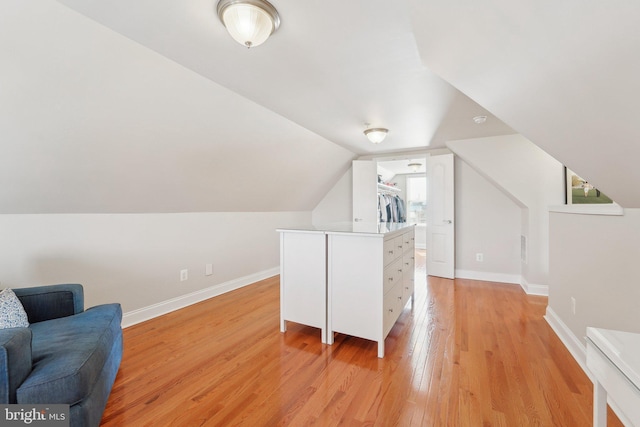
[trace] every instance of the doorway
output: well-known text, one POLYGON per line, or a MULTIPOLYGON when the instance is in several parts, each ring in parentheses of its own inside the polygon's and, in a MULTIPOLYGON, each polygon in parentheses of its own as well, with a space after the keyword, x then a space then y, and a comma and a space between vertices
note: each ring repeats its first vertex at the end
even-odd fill
POLYGON ((389 159, 381 159, 377 160, 377 169, 379 178, 382 182, 398 188, 400 196, 404 202, 407 223, 416 225, 415 236, 416 240, 415 245, 417 249, 426 249, 427 229, 426 217, 427 213, 427 155, 423 156, 414 156, 405 158, 389 159))

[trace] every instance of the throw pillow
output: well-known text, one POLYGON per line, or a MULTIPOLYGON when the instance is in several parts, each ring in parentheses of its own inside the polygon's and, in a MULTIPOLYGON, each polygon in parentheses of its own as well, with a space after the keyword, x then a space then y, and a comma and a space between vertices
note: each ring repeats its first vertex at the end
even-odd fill
POLYGON ((0 292, 0 329, 22 327, 28 327, 29 325, 28 318, 23 306, 19 299, 9 287, 0 292))

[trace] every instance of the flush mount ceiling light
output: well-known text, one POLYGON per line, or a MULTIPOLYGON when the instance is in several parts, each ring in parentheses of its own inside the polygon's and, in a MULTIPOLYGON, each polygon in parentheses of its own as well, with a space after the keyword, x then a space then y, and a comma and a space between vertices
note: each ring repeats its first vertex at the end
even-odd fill
POLYGON ((473 117, 473 121, 477 124, 481 124, 486 122, 487 118, 488 117, 483 115, 481 116, 477 116, 473 117))
POLYGON ((413 162, 411 164, 410 162, 407 166, 412 168, 413 170, 413 172, 417 172, 418 170, 422 165, 421 163, 413 162))
POLYGON ((388 133, 388 129, 384 128, 371 128, 364 131, 364 133, 372 143, 377 144, 383 141, 388 133))
POLYGON ((220 0, 217 5, 217 12, 220 19, 233 39, 244 46, 249 48, 257 46, 265 42, 271 34, 277 30, 280 24, 280 17, 275 7, 265 0, 220 0))

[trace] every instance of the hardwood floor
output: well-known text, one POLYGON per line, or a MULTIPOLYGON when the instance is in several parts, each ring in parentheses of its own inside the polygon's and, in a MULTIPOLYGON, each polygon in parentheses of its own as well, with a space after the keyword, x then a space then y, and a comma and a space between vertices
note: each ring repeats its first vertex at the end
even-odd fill
MULTIPOLYGON (((124 357, 102 421, 102 426, 275 426, 279 425, 302 426, 590 426, 592 414, 592 384, 543 319, 547 298, 527 296, 518 286, 475 281, 426 278, 423 252, 417 251, 415 308, 408 304, 386 341, 386 357, 378 360, 375 342, 337 334, 334 346, 320 344, 320 330, 290 323, 286 334, 279 333, 279 285, 277 276, 124 330, 124 357)), ((609 410, 609 426, 622 425, 609 410)))

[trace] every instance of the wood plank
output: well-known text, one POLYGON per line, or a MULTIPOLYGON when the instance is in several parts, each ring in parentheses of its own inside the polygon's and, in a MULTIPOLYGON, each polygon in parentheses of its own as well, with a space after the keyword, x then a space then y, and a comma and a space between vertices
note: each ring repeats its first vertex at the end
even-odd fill
MULTIPOLYGON (((457 279, 451 280, 426 276, 424 251, 416 251, 416 305, 407 304, 385 342, 386 358, 378 359, 376 342, 337 334, 333 347, 320 342, 320 330, 289 322, 287 333, 279 333, 279 281, 274 277, 126 329, 124 333, 124 357, 101 426, 193 426, 262 425, 437 426, 590 426, 592 414, 592 384, 543 318, 547 298, 527 296, 519 286, 457 279)), ((609 410, 609 426, 622 426, 613 413, 609 410)))

